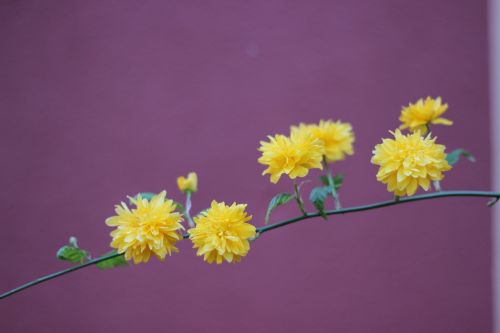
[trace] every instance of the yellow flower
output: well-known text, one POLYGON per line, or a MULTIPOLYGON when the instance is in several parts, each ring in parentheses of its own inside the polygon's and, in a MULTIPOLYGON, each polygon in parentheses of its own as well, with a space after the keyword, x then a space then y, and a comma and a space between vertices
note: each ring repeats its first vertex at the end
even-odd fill
POLYGON ((322 157, 324 150, 322 142, 314 137, 310 134, 303 131, 294 131, 289 138, 283 135, 268 136, 270 142, 260 141, 261 146, 258 150, 262 152, 262 156, 258 160, 258 162, 269 167, 262 174, 271 174, 270 181, 277 184, 282 174, 286 174, 292 179, 299 177, 304 177, 308 174, 309 169, 316 168, 322 169, 322 157))
POLYGON ((208 210, 194 218, 197 227, 188 230, 189 236, 197 250, 197 256, 203 256, 205 261, 209 263, 215 262, 219 265, 224 260, 230 263, 237 263, 247 254, 250 248, 249 239, 255 237, 256 233, 256 228, 252 225, 246 222, 253 218, 245 213, 246 204, 239 204, 233 203, 230 207, 223 202, 219 204, 214 200, 208 210))
POLYGON ((339 121, 334 122, 330 120, 325 121, 321 119, 319 124, 299 124, 299 126, 291 126, 291 132, 298 131, 303 131, 311 133, 316 138, 322 141, 324 148, 324 154, 326 161, 330 163, 344 159, 346 155, 353 155, 353 143, 355 139, 354 133, 352 131, 352 126, 348 123, 343 123, 339 121))
POLYGON ((112 238, 111 247, 116 248, 119 253, 125 253, 125 260, 133 259, 134 263, 147 262, 153 253, 159 260, 163 261, 167 253, 178 252, 175 243, 183 237, 178 231, 185 228, 181 225, 182 219, 182 215, 174 211, 176 207, 172 200, 166 200, 166 190, 152 197, 150 201, 143 198, 140 194, 135 198, 130 198, 131 202, 137 207, 131 210, 123 201, 120 205, 115 205, 115 211, 117 215, 111 217, 106 220, 106 225, 118 227, 111 234, 112 238))
POLYGON ((191 192, 195 192, 197 191, 198 179, 197 174, 194 172, 190 172, 187 177, 187 178, 182 176, 177 178, 177 184, 179 189, 183 192, 187 192, 187 191, 191 192))
POLYGON ((438 181, 444 178, 443 172, 452 169, 446 160, 445 146, 435 143, 436 138, 431 138, 430 134, 426 137, 422 137, 418 132, 404 136, 398 129, 393 134, 395 139, 383 139, 382 143, 375 146, 371 162, 376 165, 380 166, 377 176, 377 180, 383 183, 387 184, 388 191, 393 192, 398 196, 409 195, 413 195, 419 186, 427 191, 430 186, 430 181, 438 181))
POLYGON ((429 124, 453 125, 453 121, 440 117, 448 108, 448 104, 442 104, 441 97, 435 99, 428 97, 424 100, 420 99, 414 104, 410 104, 402 109, 400 118, 399 119, 402 123, 399 129, 404 129, 408 128, 413 132, 420 131, 422 135, 427 133, 429 124))

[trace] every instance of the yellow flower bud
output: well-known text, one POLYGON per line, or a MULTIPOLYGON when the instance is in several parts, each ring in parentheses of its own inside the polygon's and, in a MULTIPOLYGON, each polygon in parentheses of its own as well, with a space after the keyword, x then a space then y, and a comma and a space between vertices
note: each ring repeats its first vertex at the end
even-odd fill
POLYGON ((179 189, 183 192, 195 192, 197 191, 198 179, 196 172, 192 172, 188 174, 187 178, 182 176, 177 178, 177 184, 179 189))

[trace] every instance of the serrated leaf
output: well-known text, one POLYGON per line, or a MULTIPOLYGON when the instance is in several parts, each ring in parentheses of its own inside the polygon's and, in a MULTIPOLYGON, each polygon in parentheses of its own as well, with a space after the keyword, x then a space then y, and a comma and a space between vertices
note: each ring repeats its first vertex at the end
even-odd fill
MULTIPOLYGON (((141 195, 142 199, 145 199, 149 201, 153 198, 152 197, 156 195, 156 193, 148 192, 141 192, 139 193, 132 198, 135 200, 137 200, 139 195, 141 195)), ((132 200, 129 200, 130 204, 134 204, 130 201, 132 200)))
MULTIPOLYGON (((100 269, 104 270, 107 269, 111 269, 117 267, 129 266, 129 264, 126 260, 123 255, 122 255, 115 257, 96 263, 96 266, 100 269)), ((109 255, 117 253, 115 252, 117 251, 112 251, 107 253, 104 255, 109 255)))
POLYGON ((88 252, 80 248, 69 245, 65 245, 58 250, 56 254, 57 258, 61 260, 68 261, 74 263, 82 263, 86 260, 88 256, 88 252))
POLYGON ((469 161, 474 162, 476 161, 475 157, 469 152, 465 150, 461 149, 457 149, 447 154, 446 159, 448 163, 449 164, 453 166, 454 165, 459 161, 460 157, 463 157, 468 159, 469 161))
POLYGON ((331 187, 329 186, 323 186, 321 187, 317 187, 312 190, 310 194, 310 200, 321 215, 325 220, 327 217, 324 210, 324 203, 327 197, 332 193, 331 191, 331 187))
MULTIPOLYGON (((344 175, 340 173, 333 177, 333 182, 336 190, 340 189, 341 185, 342 186, 344 178, 344 175)), ((323 175, 319 177, 322 183, 325 185, 329 186, 328 176, 324 175, 323 175)))
POLYGON ((270 216, 273 210, 279 206, 284 205, 295 197, 293 194, 285 193, 280 193, 273 197, 269 203, 266 213, 265 220, 265 224, 269 223, 270 216))

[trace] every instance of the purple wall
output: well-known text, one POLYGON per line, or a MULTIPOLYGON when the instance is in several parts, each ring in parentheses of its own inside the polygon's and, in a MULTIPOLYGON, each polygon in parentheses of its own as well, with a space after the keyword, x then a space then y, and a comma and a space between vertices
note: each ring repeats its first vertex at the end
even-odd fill
MULTIPOLYGON (((73 234, 96 255, 108 251, 109 231, 103 220, 113 214, 113 205, 130 193, 166 190, 180 200, 174 178, 193 170, 199 173, 201 191, 194 196, 195 209, 206 209, 211 199, 247 202, 256 225, 262 225, 265 208, 273 194, 290 186, 284 179, 276 187, 260 174, 264 168, 256 163, 258 142, 268 134, 287 131, 289 124, 331 118, 351 122, 357 135, 356 154, 335 168, 346 173, 346 183, 341 194, 345 207, 391 198, 375 179, 376 167, 369 163, 372 147, 397 126, 400 106, 425 95, 441 95, 451 105, 447 116, 456 122, 455 126, 435 128, 440 141, 452 148, 463 147, 475 152, 477 164, 460 163, 443 184, 445 189, 488 189, 490 185, 488 124, 486 2, 477 0, 363 1, 39 1, 4 0, 0 4, 0 206, 2 214, 0 287, 2 292, 37 277, 69 266, 55 259, 55 251, 73 234)), ((254 243, 249 255, 240 265, 210 266, 194 255, 190 242, 181 243, 181 252, 162 264, 157 262, 104 272, 89 268, 33 288, 0 303, 0 331, 5 332, 207 332, 491 332, 490 241, 490 214, 482 199, 441 199, 322 220, 311 220, 266 234, 254 243)), ((296 215, 294 206, 276 211, 275 220, 296 215)))

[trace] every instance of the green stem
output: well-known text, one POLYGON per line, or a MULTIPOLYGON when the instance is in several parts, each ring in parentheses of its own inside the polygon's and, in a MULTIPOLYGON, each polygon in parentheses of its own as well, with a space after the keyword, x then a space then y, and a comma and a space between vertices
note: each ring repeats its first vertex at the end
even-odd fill
POLYGON ((20 286, 5 293, 0 295, 0 299, 10 296, 23 290, 31 287, 41 283, 55 278, 75 271, 98 263, 109 259, 117 257, 124 254, 116 253, 112 253, 114 254, 107 255, 97 258, 88 261, 82 264, 51 274, 42 277, 20 286))
POLYGON ((194 228, 195 226, 195 224, 191 217, 190 212, 191 206, 192 208, 191 195, 191 191, 187 191, 186 194, 186 201, 184 214, 190 228, 194 228))
POLYGON ((441 186, 440 181, 433 181, 433 183, 432 183, 436 192, 438 192, 442 191, 442 190, 441 186))
MULTIPOLYGON (((327 211, 324 213, 327 215, 345 214, 375 209, 412 202, 447 197, 477 197, 496 198, 500 198, 500 192, 470 191, 442 191, 444 192, 439 192, 402 198, 397 201, 393 200, 358 206, 340 209, 341 210, 327 211)), ((322 216, 318 213, 311 214, 308 214, 304 216, 294 218, 284 221, 258 228, 257 231, 261 234, 265 232, 307 219, 322 216)))
MULTIPOLYGON (((482 197, 500 199, 500 192, 470 191, 447 191, 402 198, 397 201, 385 201, 371 204, 352 207, 331 211, 324 212, 327 215, 346 214, 351 213, 375 209, 412 202, 447 197, 482 197)), ((93 259, 85 263, 54 273, 42 277, 25 284, 0 295, 0 300, 26 289, 41 283, 58 277, 98 263, 119 256, 123 254, 113 253, 115 254, 107 255, 93 259)), ((279 228, 294 223, 304 220, 322 216, 318 213, 306 213, 301 216, 273 224, 257 228, 257 232, 259 235, 265 232, 279 228)), ((186 233, 183 236, 184 240, 189 237, 186 233)))
POLYGON ((307 213, 305 209, 303 200, 301 196, 299 186, 294 179, 293 183, 294 187, 295 197, 297 204, 300 210, 303 214, 305 217, 307 214, 307 213))
POLYGON ((341 205, 340 203, 339 196, 335 188, 335 186, 333 178, 333 174, 328 163, 325 156, 324 158, 323 156, 323 165, 327 172, 327 175, 328 183, 331 189, 331 194, 335 204, 335 209, 337 210, 341 209, 341 205))
MULTIPOLYGON (((123 255, 122 253, 112 253, 114 254, 105 255, 88 261, 82 264, 75 266, 69 268, 55 273, 50 274, 34 280, 30 282, 13 289, 1 295, 0 294, 0 299, 2 299, 17 293, 28 288, 32 287, 36 285, 44 282, 64 275, 81 269, 98 263, 103 261, 123 255)), ((184 234, 183 237, 185 239, 189 237, 189 234, 184 234)))
POLYGON ((425 124, 427 132, 425 133, 427 134, 431 132, 431 128, 430 123, 426 123, 426 126, 425 124))

